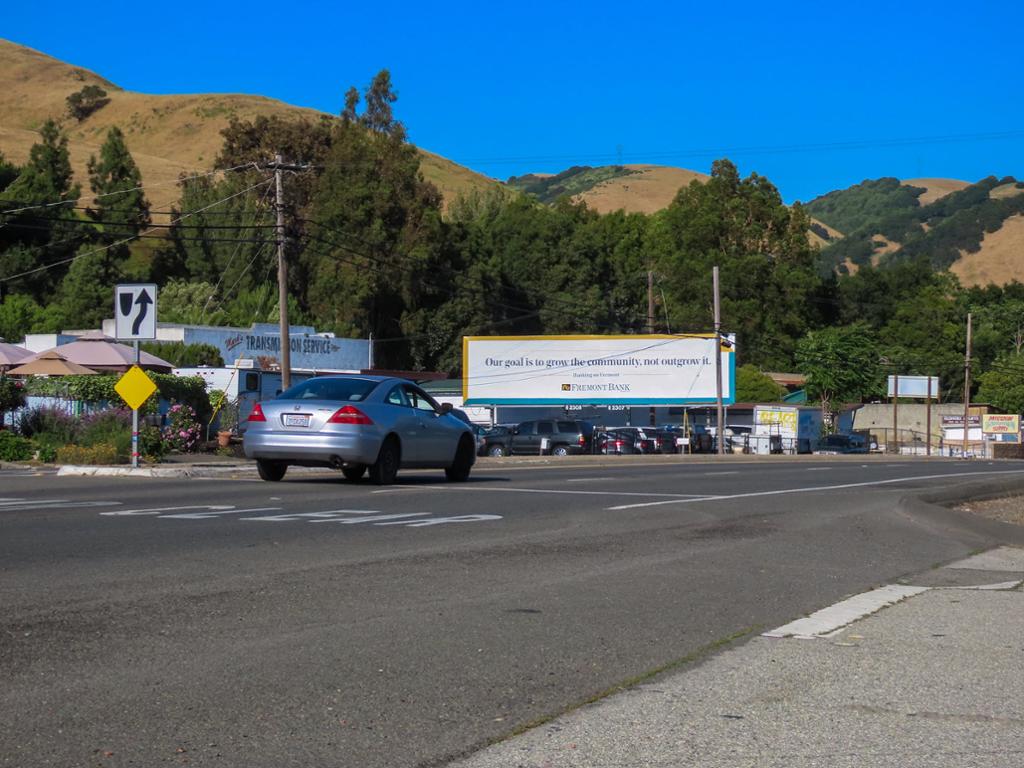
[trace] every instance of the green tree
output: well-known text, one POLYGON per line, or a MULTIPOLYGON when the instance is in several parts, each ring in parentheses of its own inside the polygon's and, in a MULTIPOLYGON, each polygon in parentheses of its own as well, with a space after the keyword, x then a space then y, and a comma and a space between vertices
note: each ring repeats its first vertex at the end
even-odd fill
POLYGON ((69 114, 80 122, 90 115, 109 103, 111 99, 107 98, 107 92, 101 87, 94 84, 84 86, 81 90, 70 95, 66 99, 66 103, 69 114))
POLYGON ((8 296, 0 305, 0 338, 13 342, 21 340, 26 333, 43 332, 50 330, 46 325, 46 314, 43 308, 33 300, 30 296, 22 294, 14 294, 8 296))
POLYGON ((53 120, 47 120, 40 129, 40 141, 31 148, 28 162, 22 167, 18 176, 0 195, 0 209, 16 209, 20 212, 2 217, 5 225, 0 228, 0 278, 28 273, 17 279, 8 279, 5 286, 8 290, 30 294, 39 302, 48 300, 66 270, 65 260, 76 251, 83 238, 81 227, 65 220, 73 217, 58 203, 65 201, 71 204, 79 197, 79 187, 73 183, 66 137, 53 120))
POLYGON ((651 245, 657 271, 665 277, 665 291, 682 330, 706 330, 712 322, 712 266, 720 267, 722 320, 725 330, 738 333, 738 353, 744 361, 780 369, 791 366, 796 340, 816 323, 819 313, 813 300, 821 285, 816 266, 816 251, 806 238, 810 220, 799 206, 786 207, 776 189, 766 178, 753 174, 742 180, 735 165, 726 159, 713 162, 711 177, 705 182, 695 181, 680 190, 672 204, 652 221, 651 245))
POLYGON ((863 397, 880 394, 883 390, 884 374, 880 366, 879 347, 874 334, 866 325, 858 323, 849 326, 823 329, 810 332, 797 345, 796 356, 799 370, 807 376, 806 388, 809 398, 821 400, 823 414, 829 424, 838 404, 853 401, 859 402, 863 397))
POLYGON ((1020 414, 1024 413, 1024 356, 1015 352, 1002 354, 994 363, 992 368, 979 376, 979 386, 975 399, 980 402, 992 403, 1001 413, 1020 414))
MULTIPOLYGON (((99 158, 92 156, 88 164, 90 187, 96 198, 96 208, 89 211, 90 217, 110 227, 119 234, 123 232, 134 234, 150 223, 149 204, 142 189, 142 176, 125 142, 123 133, 115 126, 108 131, 107 137, 100 150, 99 158)), ((115 235, 108 240, 124 239, 115 235)))
POLYGON ((747 364, 736 368, 736 401, 747 403, 775 403, 780 401, 785 394, 785 390, 772 379, 763 373, 755 365, 747 364))

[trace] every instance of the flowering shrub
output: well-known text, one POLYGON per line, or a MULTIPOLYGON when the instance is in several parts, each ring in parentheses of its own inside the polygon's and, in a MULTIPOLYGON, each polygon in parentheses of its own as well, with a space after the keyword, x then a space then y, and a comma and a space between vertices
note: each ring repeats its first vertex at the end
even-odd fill
POLYGON ((0 377, 0 415, 4 412, 15 410, 25 404, 25 395, 21 383, 14 380, 0 377))
POLYGON ((170 448, 180 452, 189 452, 196 451, 200 446, 203 436, 203 431, 194 411, 190 405, 178 403, 172 406, 167 414, 168 424, 164 431, 164 437, 170 448))

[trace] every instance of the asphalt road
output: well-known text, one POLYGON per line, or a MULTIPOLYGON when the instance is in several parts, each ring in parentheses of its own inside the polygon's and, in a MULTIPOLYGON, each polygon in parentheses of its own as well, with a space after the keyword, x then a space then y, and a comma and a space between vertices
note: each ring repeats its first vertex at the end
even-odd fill
POLYGON ((777 626, 846 596, 965 555, 992 538, 977 521, 898 507, 905 494, 1010 472, 1024 476, 1020 464, 946 461, 742 463, 733 459, 721 464, 517 467, 479 468, 467 484, 446 484, 441 473, 402 473, 399 485, 384 489, 331 476, 297 474, 276 485, 245 479, 70 478, 0 471, 0 766, 423 766, 443 763, 637 678, 700 657, 765 627, 777 626))

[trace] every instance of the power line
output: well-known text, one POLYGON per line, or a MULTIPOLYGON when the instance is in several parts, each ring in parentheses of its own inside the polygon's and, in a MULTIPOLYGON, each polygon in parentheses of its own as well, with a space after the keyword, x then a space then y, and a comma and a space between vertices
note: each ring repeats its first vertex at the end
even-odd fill
MULTIPOLYGON (((93 250, 46 265, 35 268, 13 275, 0 277, 0 282, 7 282, 58 267, 95 254, 103 252, 117 246, 122 245, 149 233, 151 229, 141 232, 93 250)), ((272 179, 267 179, 229 196, 214 202, 207 206, 180 217, 172 223, 183 220, 188 217, 202 212, 207 208, 215 207, 261 186, 272 182, 272 179)))
MULTIPOLYGON (((257 164, 251 162, 225 169, 215 169, 211 171, 180 178, 173 181, 153 183, 96 195, 94 200, 130 192, 174 184, 178 184, 195 179, 207 177, 221 173, 227 173, 250 167, 258 170, 257 164)), ((54 207, 76 202, 77 199, 30 205, 19 208, 1 211, 6 214, 10 214, 36 209, 54 207)))

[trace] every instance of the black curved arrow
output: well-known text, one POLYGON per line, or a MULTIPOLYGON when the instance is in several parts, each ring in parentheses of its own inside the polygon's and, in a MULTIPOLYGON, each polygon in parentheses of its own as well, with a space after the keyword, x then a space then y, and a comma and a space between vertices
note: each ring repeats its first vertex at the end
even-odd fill
POLYGON ((140 306, 139 312, 132 326, 132 335, 135 336, 139 334, 141 325, 148 311, 148 306, 152 304, 152 300, 149 296, 147 291, 144 288, 135 300, 135 304, 140 306))

